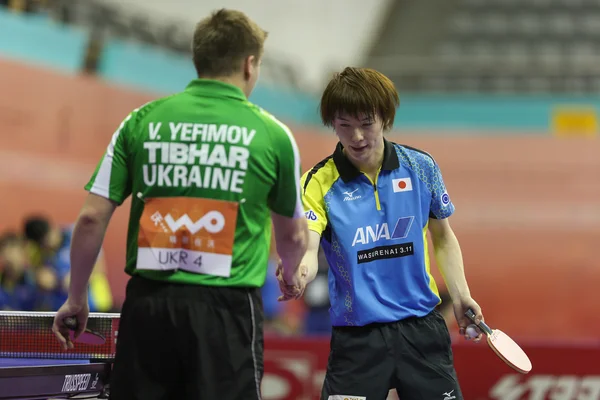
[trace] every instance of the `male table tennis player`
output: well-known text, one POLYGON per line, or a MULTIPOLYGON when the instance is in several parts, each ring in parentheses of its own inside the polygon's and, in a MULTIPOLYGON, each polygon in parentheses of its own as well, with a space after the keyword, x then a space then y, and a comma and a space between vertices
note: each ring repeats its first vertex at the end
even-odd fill
MULTIPOLYGON (((479 320, 483 319, 480 307, 471 296, 465 277, 460 247, 448 220, 455 208, 446 190, 439 167, 431 155, 423 151, 386 140, 384 135, 393 125, 399 98, 393 83, 381 73, 370 69, 347 68, 334 76, 322 94, 320 111, 323 123, 334 129, 339 141, 333 154, 314 166, 302 178, 303 200, 309 227, 309 247, 301 265, 308 268, 307 281, 312 280, 317 272, 319 243, 323 246, 329 265, 330 313, 333 327, 330 356, 321 399, 334 400, 346 398, 376 400, 385 399, 389 389, 395 388, 402 400, 431 399, 463 399, 454 368, 449 332, 443 317, 435 308, 441 302, 436 284, 431 275, 426 234, 431 233, 437 260, 451 296, 455 316, 462 335, 470 322, 463 314, 471 307, 479 320)), ((298 297, 282 279, 283 300, 298 297)))
POLYGON ((298 149, 289 129, 272 116, 247 100, 258 78, 266 33, 241 12, 221 9, 197 24, 193 41, 193 59, 199 78, 192 81, 183 92, 151 102, 132 112, 119 127, 97 169, 86 188, 90 192, 77 221, 72 241, 71 261, 72 265, 69 298, 56 315, 53 329, 62 344, 69 347, 64 317, 76 316, 82 330, 88 317, 87 284, 108 224, 115 208, 133 192, 127 246, 126 273, 131 274, 122 311, 111 388, 111 400, 196 399, 246 400, 259 399, 263 365, 262 307, 260 289, 265 280, 273 220, 277 246, 286 278, 298 283, 297 268, 307 248, 308 232, 300 197, 300 162, 298 149))

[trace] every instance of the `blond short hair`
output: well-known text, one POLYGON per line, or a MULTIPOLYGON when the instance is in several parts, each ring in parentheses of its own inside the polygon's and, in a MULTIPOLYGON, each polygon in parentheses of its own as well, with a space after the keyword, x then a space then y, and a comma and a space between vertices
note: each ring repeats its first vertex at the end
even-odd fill
POLYGON ((229 76, 237 72, 242 61, 251 56, 255 56, 257 62, 262 57, 264 46, 268 33, 259 26, 241 11, 225 9, 221 9, 197 23, 193 37, 192 48, 194 65, 199 77, 208 77, 229 76))

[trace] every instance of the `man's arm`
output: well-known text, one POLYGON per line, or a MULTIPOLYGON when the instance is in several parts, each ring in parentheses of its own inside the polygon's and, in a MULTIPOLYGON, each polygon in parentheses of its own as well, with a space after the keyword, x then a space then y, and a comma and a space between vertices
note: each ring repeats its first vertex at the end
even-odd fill
POLYGON ((79 303, 87 301, 88 282, 95 264, 97 260, 106 231, 111 218, 117 206, 116 202, 94 194, 89 194, 83 206, 76 223, 73 233, 71 248, 71 274, 69 292, 69 298, 79 303))
POLYGON ((286 301, 294 299, 298 299, 303 295, 307 284, 313 281, 318 273, 319 261, 318 259, 320 242, 320 234, 313 230, 308 230, 308 243, 306 251, 300 262, 296 276, 300 283, 289 284, 290 280, 283 276, 283 272, 279 266, 277 270, 277 276, 282 294, 278 300, 281 301, 286 301))
POLYGON ((436 260, 446 283, 449 293, 452 299, 457 299, 466 297, 470 297, 470 293, 465 274, 462 253, 458 240, 453 231, 447 218, 443 219, 430 218, 429 223, 429 230, 431 234, 436 260))
POLYGON ((319 262, 318 258, 321 235, 327 224, 327 217, 324 204, 323 195, 323 188, 317 177, 312 177, 310 170, 301 178, 301 185, 304 189, 302 199, 303 205, 307 216, 308 232, 308 242, 307 251, 300 263, 299 275, 300 277, 300 285, 290 285, 287 279, 282 280, 278 269, 278 277, 280 280, 280 287, 282 294, 279 301, 285 301, 293 299, 297 299, 302 295, 307 284, 315 279, 318 271, 318 266, 319 262))
MULTIPOLYGON (((443 276, 449 293, 452 300, 454 312, 461 334, 465 334, 465 330, 471 322, 465 315, 466 311, 470 309, 475 313, 476 321, 483 321, 482 309, 472 297, 466 279, 461 249, 458 241, 451 227, 448 218, 454 213, 455 208, 448 194, 438 165, 431 159, 429 181, 432 187, 429 226, 429 230, 431 234, 436 259, 440 270, 443 276)), ((475 340, 481 340, 481 334, 475 340)))
POLYGON ((295 276, 302 258, 306 250, 308 238, 308 228, 302 205, 300 191, 300 173, 301 169, 300 154, 294 137, 290 129, 270 114, 266 113, 272 124, 272 149, 275 160, 275 183, 268 196, 268 205, 272 213, 272 221, 274 226, 277 251, 282 261, 284 279, 292 281, 295 276))
POLYGON ((306 220, 303 216, 299 218, 291 218, 272 213, 272 221, 274 227, 277 251, 281 259, 284 272, 284 279, 288 279, 295 274, 307 249, 308 239, 308 229, 306 220))
POLYGON ((92 270, 98 259, 106 229, 114 211, 131 193, 132 183, 127 161, 127 137, 131 133, 137 110, 135 110, 126 117, 113 135, 104 155, 97 167, 91 179, 85 187, 89 194, 82 208, 74 229, 71 246, 71 272, 69 296, 73 299, 82 300, 84 295, 87 303, 87 291, 88 283, 92 270))
MULTIPOLYGON (((469 336, 466 333, 466 328, 472 322, 464 315, 470 308, 475 314, 476 323, 484 320, 481 308, 477 302, 472 298, 466 279, 462 254, 458 240, 453 231, 447 218, 441 219, 431 218, 429 224, 429 228, 432 238, 436 260, 445 282, 453 304, 454 312, 459 328, 460 334, 469 340, 469 336)), ((474 339, 477 341, 481 340, 482 335, 481 333, 474 339)))
POLYGON ((301 262, 302 266, 306 267, 307 271, 307 274, 305 279, 307 284, 308 283, 312 282, 315 278, 317 274, 319 266, 319 251, 320 245, 321 235, 315 231, 309 229, 308 240, 308 245, 307 250, 301 262))
POLYGON ((56 313, 52 329, 55 335, 64 348, 74 348, 69 335, 69 327, 65 324, 65 319, 74 317, 77 322, 75 337, 79 336, 85 329, 89 315, 88 294, 88 284, 94 265, 97 260, 108 224, 116 207, 121 204, 131 193, 132 183, 128 167, 127 136, 132 132, 135 116, 138 110, 134 110, 123 121, 113 136, 91 179, 85 187, 89 194, 81 210, 74 229, 71 244, 71 267, 68 299, 56 313))

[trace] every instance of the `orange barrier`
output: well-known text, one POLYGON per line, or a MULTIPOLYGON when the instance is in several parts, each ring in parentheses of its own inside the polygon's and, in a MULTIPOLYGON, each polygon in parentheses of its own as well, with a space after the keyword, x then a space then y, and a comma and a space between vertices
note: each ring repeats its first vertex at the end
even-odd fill
MULTIPOLYGON (((458 338, 453 344, 454 363, 464 398, 471 400, 522 400, 531 399, 542 400, 558 398, 568 400, 600 400, 600 366, 597 361, 600 356, 600 343, 549 343, 541 341, 519 341, 533 363, 533 371, 525 376, 514 371, 500 360, 484 341, 476 344, 458 338)), ((306 338, 270 337, 266 336, 265 341, 265 373, 262 385, 262 394, 264 400, 306 400, 319 399, 326 371, 330 347, 329 338, 306 338)), ((451 395, 440 394, 440 399, 452 399, 451 395)), ((397 399, 395 392, 388 399, 397 399)))
MULTIPOLYGON (((600 299, 595 294, 600 277, 600 258, 595 250, 600 238, 600 141, 589 139, 558 139, 550 137, 505 136, 485 137, 403 135, 394 135, 391 139, 430 151, 440 164, 457 211, 452 221, 461 243, 473 294, 485 308, 487 318, 509 332, 523 336, 567 337, 572 338, 595 337, 600 328, 600 318, 595 318, 595 313, 600 307, 600 299)), ((0 223, 1 228, 18 228, 24 215, 33 212, 45 211, 61 223, 73 223, 85 195, 83 188, 117 126, 128 112, 149 100, 152 96, 110 86, 93 78, 66 76, 6 61, 0 61, 0 187, 1 194, 0 223)), ((116 213, 105 242, 110 279, 117 304, 123 300, 126 277, 123 270, 128 209, 128 201, 116 213)), ((303 166, 306 170, 331 152, 336 142, 335 134, 296 129, 295 133, 303 158, 303 166)))

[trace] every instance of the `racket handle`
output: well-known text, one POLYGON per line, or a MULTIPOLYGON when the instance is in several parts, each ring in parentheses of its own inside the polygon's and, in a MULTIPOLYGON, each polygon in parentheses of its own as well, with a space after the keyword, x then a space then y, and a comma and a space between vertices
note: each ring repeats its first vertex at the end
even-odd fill
MULTIPOLYGON (((478 326, 486 335, 490 336, 493 332, 491 328, 486 324, 482 321, 481 321, 477 324, 476 322, 476 326, 478 326)), ((475 318, 476 316, 474 312, 470 309, 469 308, 465 314, 469 319, 475 323, 475 318)))

